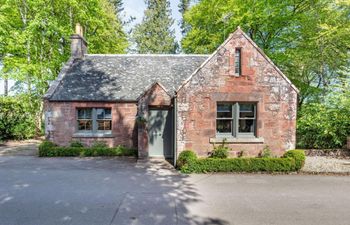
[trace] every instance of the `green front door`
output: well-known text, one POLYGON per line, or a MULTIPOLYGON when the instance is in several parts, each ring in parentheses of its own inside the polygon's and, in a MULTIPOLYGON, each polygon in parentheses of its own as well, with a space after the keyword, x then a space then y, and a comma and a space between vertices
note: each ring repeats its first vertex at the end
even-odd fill
POLYGON ((158 157, 173 158, 173 134, 172 129, 173 131, 172 120, 173 122, 172 114, 172 110, 166 109, 152 109, 149 111, 148 134, 149 156, 158 157))

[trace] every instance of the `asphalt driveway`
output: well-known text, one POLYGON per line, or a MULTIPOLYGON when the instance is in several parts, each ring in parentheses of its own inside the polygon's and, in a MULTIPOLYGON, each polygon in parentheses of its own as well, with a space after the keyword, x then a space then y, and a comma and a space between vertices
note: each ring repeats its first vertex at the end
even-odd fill
POLYGON ((180 175, 166 164, 159 162, 140 162, 136 163, 134 159, 78 158, 38 158, 31 156, 2 156, 0 160, 0 225, 38 225, 75 224, 79 225, 152 224, 235 224, 239 225, 252 224, 303 224, 307 225, 344 224, 350 224, 350 177, 346 176, 266 175, 237 175, 233 174, 197 175, 186 176, 180 175))

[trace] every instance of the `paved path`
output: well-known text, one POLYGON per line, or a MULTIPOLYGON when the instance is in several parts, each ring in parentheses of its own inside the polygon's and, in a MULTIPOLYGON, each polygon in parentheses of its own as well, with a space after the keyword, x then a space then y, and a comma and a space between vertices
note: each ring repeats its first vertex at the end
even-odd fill
POLYGON ((38 140, 30 139, 29 140, 17 141, 8 141, 4 143, 0 144, 0 156, 36 156, 38 151, 38 147, 42 140, 38 140))
POLYGON ((350 218, 350 177, 284 175, 280 176, 262 175, 241 175, 227 174, 205 175, 180 175, 163 162, 150 162, 146 161, 136 163, 134 159, 126 158, 122 159, 110 158, 39 158, 28 156, 2 156, 0 160, 0 225, 50 225, 63 224, 86 225, 146 224, 153 225, 162 224, 166 225, 185 224, 231 224, 244 225, 299 224, 304 225, 349 224, 350 218))

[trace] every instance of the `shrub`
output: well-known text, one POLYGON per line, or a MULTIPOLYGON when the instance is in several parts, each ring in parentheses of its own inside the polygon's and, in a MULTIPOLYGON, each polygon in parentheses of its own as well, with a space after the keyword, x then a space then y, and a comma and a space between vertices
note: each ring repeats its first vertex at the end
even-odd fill
POLYGON ((104 141, 94 141, 91 147, 94 148, 108 148, 108 146, 106 142, 104 141))
POLYGON ((211 158, 219 158, 224 159, 222 158, 227 158, 229 154, 229 148, 230 147, 226 146, 226 139, 224 139, 222 144, 221 144, 217 146, 214 145, 214 148, 211 154, 211 158))
POLYGON ((180 171, 186 172, 186 167, 187 169, 188 164, 190 164, 197 160, 197 156, 193 151, 189 150, 185 150, 180 153, 178 158, 177 161, 177 167, 182 170, 180 171))
POLYGON ((289 150, 282 156, 285 158, 293 158, 295 161, 296 170, 300 170, 303 166, 305 162, 305 152, 302 150, 289 150))
POLYGON ((266 145, 263 149, 260 155, 262 158, 272 158, 273 156, 273 154, 270 148, 268 148, 270 147, 266 145))
POLYGON ((194 152, 188 150, 181 153, 178 160, 177 165, 181 172, 186 173, 192 173, 221 172, 257 172, 261 171, 272 172, 289 172, 297 170, 296 161, 295 157, 271 158, 227 158, 223 159, 217 158, 198 158, 194 152))
POLYGON ((102 147, 82 147, 76 146, 62 147, 58 146, 53 143, 48 141, 45 141, 39 145, 39 156, 42 157, 74 157, 81 156, 79 157, 108 156, 137 156, 137 150, 133 149, 130 149, 122 146, 118 146, 114 148, 102 147))
POLYGON ((189 173, 193 172, 197 173, 214 172, 257 172, 261 171, 272 172, 284 172, 295 171, 295 162, 294 158, 234 158, 222 159, 206 158, 198 159, 193 162, 188 164, 186 170, 181 170, 182 172, 189 173))
POLYGON ((36 127, 37 113, 36 108, 39 103, 38 99, 32 98, 25 98, 19 95, 15 97, 11 96, 0 96, 0 140, 15 139, 24 139, 33 137, 40 133, 39 128, 36 127))
POLYGON ((76 140, 72 140, 70 143, 70 147, 84 147, 84 146, 80 141, 76 140))
POLYGON ((38 148, 39 150, 39 155, 40 157, 45 156, 47 155, 49 151, 51 151, 54 147, 58 146, 57 145, 50 141, 44 140, 46 141, 44 141, 40 144, 38 148))

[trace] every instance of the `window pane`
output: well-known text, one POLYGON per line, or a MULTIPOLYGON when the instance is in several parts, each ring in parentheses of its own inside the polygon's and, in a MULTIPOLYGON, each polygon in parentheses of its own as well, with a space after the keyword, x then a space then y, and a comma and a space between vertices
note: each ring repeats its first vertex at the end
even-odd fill
POLYGON ((112 117, 111 113, 111 109, 105 109, 105 119, 111 119, 112 117))
POLYGON ((111 120, 97 120, 98 128, 98 130, 111 130, 111 120))
POLYGON ((232 120, 217 120, 217 133, 232 133, 232 120))
POLYGON ((239 117, 242 118, 254 118, 255 116, 255 105, 253 104, 239 104, 239 112, 240 110, 239 117))
POLYGON ((104 119, 104 114, 105 116, 104 109, 96 109, 97 117, 97 119, 104 119))
POLYGON ((232 105, 228 104, 218 104, 217 107, 217 118, 232 118, 232 105))
POLYGON ((92 120, 78 120, 78 130, 92 130, 92 120))
POLYGON ((239 121, 239 125, 238 129, 240 133, 254 133, 254 119, 240 119, 239 121))
POLYGON ((241 74, 241 49, 237 48, 235 51, 235 73, 239 75, 241 74))
POLYGON ((92 117, 92 110, 91 108, 87 108, 85 109, 78 109, 78 119, 91 119, 92 117))

